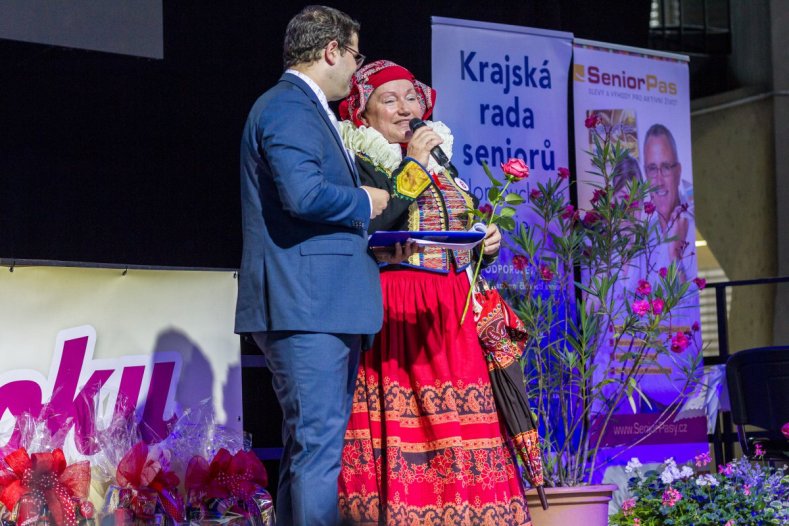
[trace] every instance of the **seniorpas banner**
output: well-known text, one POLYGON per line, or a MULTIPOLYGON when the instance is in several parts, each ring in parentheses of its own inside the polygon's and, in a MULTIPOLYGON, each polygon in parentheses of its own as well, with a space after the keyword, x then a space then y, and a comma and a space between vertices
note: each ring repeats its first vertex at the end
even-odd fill
MULTIPOLYGON (((608 133, 628 149, 628 155, 617 167, 609 167, 614 176, 611 182, 617 199, 626 199, 632 179, 648 182, 653 188, 647 202, 634 204, 637 216, 649 222, 660 233, 654 250, 625 266, 618 279, 622 290, 613 291, 618 302, 629 301, 626 291, 634 291, 642 279, 654 284, 662 268, 676 263, 680 280, 690 284, 691 295, 685 303, 672 310, 661 329, 667 341, 679 332, 687 336, 691 343, 684 351, 657 358, 646 356, 638 383, 644 396, 634 393, 635 409, 625 401, 617 411, 601 443, 609 447, 602 456, 616 459, 611 464, 622 464, 635 455, 643 462, 661 462, 672 455, 678 461, 684 461, 707 449, 707 431, 704 407, 704 392, 700 389, 679 407, 673 407, 677 394, 685 390, 682 370, 697 360, 701 351, 701 338, 697 286, 690 281, 696 277, 695 232, 691 146, 689 78, 687 57, 580 40, 574 42, 573 94, 578 207, 582 213, 590 208, 601 181, 588 173, 593 170, 589 153, 595 132, 608 133), (639 444, 622 456, 616 457, 620 444, 639 444), (586 121, 595 117, 596 125, 586 121)), ((597 382, 621 372, 618 364, 627 358, 632 342, 622 340, 617 348, 609 347, 598 362, 597 382)))
MULTIPOLYGON (((569 72, 572 49, 572 35, 568 33, 473 21, 432 17, 432 82, 437 92, 435 117, 449 126, 453 134, 452 161, 462 178, 482 204, 486 202, 491 183, 481 167, 485 162, 498 178, 503 176, 499 165, 511 158, 521 158, 529 165, 531 173, 529 178, 511 187, 525 199, 538 182, 557 177, 558 169, 568 167, 568 96, 569 72)), ((491 280, 521 281, 510 277, 515 273, 509 252, 504 248, 496 264, 489 268, 487 274, 491 280)), ((529 223, 531 214, 528 205, 519 206, 517 219, 529 223)))
POLYGON ((19 439, 20 414, 44 418, 50 431, 67 432, 65 449, 87 457, 97 452, 93 433, 118 416, 136 416, 146 437, 153 442, 166 436, 172 423, 189 409, 200 409, 201 418, 210 418, 240 435, 242 426, 240 343, 232 328, 237 284, 233 272, 120 269, 40 266, 0 268, 0 387, 0 448, 14 448, 19 439))

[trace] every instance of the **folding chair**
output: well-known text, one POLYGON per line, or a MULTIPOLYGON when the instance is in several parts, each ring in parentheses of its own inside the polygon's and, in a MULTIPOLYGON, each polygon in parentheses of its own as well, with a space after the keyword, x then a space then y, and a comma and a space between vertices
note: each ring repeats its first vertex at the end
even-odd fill
POLYGON ((739 442, 745 455, 751 458, 755 457, 755 444, 760 444, 765 453, 764 460, 771 461, 789 460, 789 441, 781 433, 781 426, 789 421, 789 346, 777 346, 744 350, 731 355, 726 364, 726 374, 731 406, 732 421, 737 425, 739 442))

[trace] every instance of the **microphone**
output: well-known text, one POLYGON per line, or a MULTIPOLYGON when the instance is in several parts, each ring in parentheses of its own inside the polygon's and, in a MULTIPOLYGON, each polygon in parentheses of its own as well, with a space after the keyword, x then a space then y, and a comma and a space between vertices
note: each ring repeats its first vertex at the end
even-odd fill
MULTIPOLYGON (((431 155, 438 164, 445 168, 449 170, 451 165, 450 161, 446 155, 440 147, 441 146, 434 146, 431 151, 431 155)), ((409 121, 409 126, 412 132, 414 132, 418 129, 427 125, 423 120, 418 118, 414 118, 409 121)))

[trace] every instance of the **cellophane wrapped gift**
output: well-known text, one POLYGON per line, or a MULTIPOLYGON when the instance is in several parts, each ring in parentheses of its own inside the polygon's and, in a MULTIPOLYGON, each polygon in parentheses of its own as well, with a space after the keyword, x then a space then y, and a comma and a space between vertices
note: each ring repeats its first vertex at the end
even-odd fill
POLYGON ((187 504, 186 515, 190 523, 205 526, 220 524, 231 524, 237 526, 273 526, 275 522, 274 510, 271 495, 264 489, 268 482, 265 468, 255 454, 249 451, 242 451, 232 454, 226 449, 222 448, 214 456, 210 462, 204 457, 197 455, 190 460, 185 477, 185 486, 187 494, 187 504))
POLYGON ((160 525, 175 525, 184 521, 184 504, 178 489, 180 479, 170 470, 168 452, 154 446, 150 447, 142 442, 137 442, 121 460, 117 467, 114 484, 109 486, 101 512, 101 526, 132 526, 153 524, 160 525))
POLYGON ((5 526, 87 526, 93 524, 94 508, 87 499, 90 482, 90 467, 88 462, 84 461, 68 464, 62 450, 57 448, 51 451, 46 451, 29 454, 23 446, 3 457, 4 465, 0 477, 0 501, 3 505, 2 520, 5 526))

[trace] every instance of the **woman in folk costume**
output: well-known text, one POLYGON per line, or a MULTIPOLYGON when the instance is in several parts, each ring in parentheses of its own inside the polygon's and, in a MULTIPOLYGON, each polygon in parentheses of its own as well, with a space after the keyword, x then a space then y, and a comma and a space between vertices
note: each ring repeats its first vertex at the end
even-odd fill
MULTIPOLYGON (((490 525, 531 525, 521 477, 503 435, 492 392, 490 376, 472 315, 459 323, 470 284, 466 269, 474 256, 470 250, 451 250, 429 247, 420 252, 407 249, 405 254, 379 255, 384 306, 384 325, 372 349, 362 355, 350 421, 346 433, 340 480, 340 515, 351 524, 490 525)), ((467 230, 470 226, 469 208, 475 205, 466 183, 459 178, 456 171, 443 169, 430 157, 429 150, 438 145, 451 156, 452 138, 448 127, 436 121, 411 133, 409 120, 428 118, 432 111, 436 93, 402 67, 387 61, 376 61, 358 70, 354 77, 351 94, 340 106, 342 138, 355 157, 363 184, 388 189, 393 197, 383 214, 371 222, 370 230, 467 230)), ((497 227, 489 225, 485 238, 484 259, 492 261, 498 253, 501 237, 497 227)))

